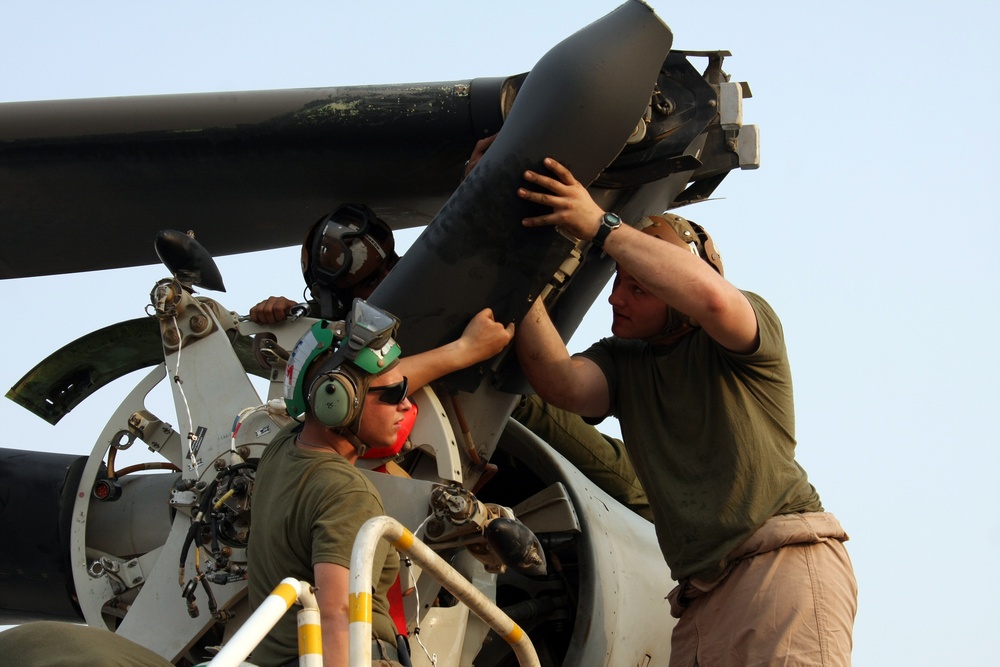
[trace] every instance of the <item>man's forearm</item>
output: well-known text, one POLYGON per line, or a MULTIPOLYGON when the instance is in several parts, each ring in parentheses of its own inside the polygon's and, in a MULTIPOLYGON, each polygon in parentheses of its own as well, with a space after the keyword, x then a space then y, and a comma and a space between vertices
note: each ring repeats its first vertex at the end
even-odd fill
POLYGON ((415 355, 404 357, 400 360, 400 370, 408 378, 409 388, 411 392, 450 373, 463 369, 478 361, 471 357, 467 358, 458 353, 456 341, 443 346, 415 355))
POLYGON ((607 380, 598 366, 587 358, 571 357, 542 302, 536 302, 520 324, 515 339, 515 346, 521 366, 535 391, 542 399, 555 406, 585 416, 597 417, 606 415, 609 409, 609 390, 607 380))
POLYGON ((442 346, 404 359, 400 362, 402 372, 409 380, 409 386, 413 391, 445 375, 471 366, 489 359, 498 354, 508 345, 514 333, 514 327, 512 323, 506 326, 495 321, 491 308, 486 308, 476 314, 466 327, 459 338, 442 346))
POLYGON ((571 379, 564 374, 572 362, 567 349, 551 320, 542 302, 537 300, 522 321, 515 337, 515 348, 522 368, 535 391, 546 401, 558 405, 562 402, 559 397, 565 395, 564 389, 571 379))

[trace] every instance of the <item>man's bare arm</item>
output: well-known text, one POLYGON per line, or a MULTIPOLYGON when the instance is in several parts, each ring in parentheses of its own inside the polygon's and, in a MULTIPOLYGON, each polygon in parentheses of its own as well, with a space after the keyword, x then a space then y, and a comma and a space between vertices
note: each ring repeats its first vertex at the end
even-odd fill
MULTIPOLYGON (((708 334, 722 346, 737 352, 748 352, 756 347, 758 339, 756 315, 750 303, 742 293, 701 259, 677 246, 657 241, 633 228, 623 225, 609 235, 604 243, 604 250, 649 291, 667 304, 696 319, 708 334)), ((604 211, 593 200, 583 184, 577 181, 570 171, 553 159, 545 159, 545 166, 552 171, 552 177, 531 171, 525 173, 526 180, 547 189, 550 193, 536 193, 521 187, 517 193, 526 200, 552 207, 552 213, 525 219, 523 223, 527 227, 554 225, 581 239, 593 240, 604 211)))
POLYGON ((314 569, 317 605, 320 611, 323 651, 323 667, 349 667, 349 589, 350 577, 349 570, 343 566, 331 563, 316 563, 314 569))
POLYGON ((532 386, 541 398, 555 406, 584 416, 601 417, 607 415, 610 405, 608 385, 603 373, 595 363, 583 357, 571 357, 540 299, 532 307, 520 324, 515 341, 516 351, 523 370, 532 386))
POLYGON ((495 320, 491 309, 487 308, 480 312, 472 319, 458 339, 442 346, 419 354, 403 357, 400 361, 400 368, 409 381, 409 389, 413 391, 445 375, 463 369, 491 358, 503 350, 514 336, 514 324, 503 325, 495 320))

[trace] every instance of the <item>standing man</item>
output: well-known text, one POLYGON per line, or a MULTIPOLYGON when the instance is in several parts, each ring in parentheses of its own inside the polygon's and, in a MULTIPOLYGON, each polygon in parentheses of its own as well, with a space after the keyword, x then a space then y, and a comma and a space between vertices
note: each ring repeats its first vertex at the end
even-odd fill
POLYGON ((794 457, 794 414, 791 377, 780 322, 771 307, 757 295, 737 289, 723 277, 721 258, 703 228, 675 215, 645 218, 634 229, 600 208, 569 170, 550 158, 543 163, 552 176, 527 171, 524 179, 541 191, 517 190, 522 199, 553 208, 551 213, 523 220, 525 227, 552 225, 593 243, 617 261, 618 269, 609 301, 613 309, 612 336, 571 357, 541 302, 536 302, 519 327, 516 344, 520 362, 537 394, 552 404, 590 418, 619 417, 626 447, 650 503, 661 551, 679 585, 670 594, 672 614, 680 619, 672 638, 671 667, 702 665, 849 665, 857 594, 852 565, 843 544, 848 538, 834 515, 824 512, 818 495, 794 457))
MULTIPOLYGON (((387 448, 395 443, 405 415, 412 407, 407 397, 411 387, 406 374, 419 386, 436 376, 494 356, 509 342, 514 330, 495 323, 473 336, 463 335, 452 354, 432 355, 420 362, 400 360, 400 348, 395 341, 396 319, 358 299, 347 321, 347 332, 341 343, 327 320, 318 321, 293 349, 286 374, 285 399, 290 416, 304 415, 303 422, 283 430, 265 450, 258 467, 253 500, 253 531, 248 550, 249 600, 255 609, 285 576, 313 582, 320 612, 325 667, 345 667, 348 663, 349 629, 349 575, 351 551, 359 528, 370 518, 384 514, 383 502, 373 484, 353 466, 367 448, 387 448)), ((382 540, 375 553, 372 603, 373 665, 397 665, 396 634, 386 595, 398 572, 398 555, 382 540)), ((298 654, 295 613, 290 609, 253 653, 252 662, 267 667, 296 663, 298 654)))

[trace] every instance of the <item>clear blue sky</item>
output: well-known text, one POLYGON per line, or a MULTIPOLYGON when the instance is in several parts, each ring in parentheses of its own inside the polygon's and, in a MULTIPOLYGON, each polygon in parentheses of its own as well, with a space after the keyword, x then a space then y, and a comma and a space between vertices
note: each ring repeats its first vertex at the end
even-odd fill
MULTIPOLYGON (((674 32, 676 49, 731 49, 726 69, 754 90, 744 107, 746 120, 762 127, 762 169, 732 174, 716 193, 721 198, 686 211, 716 236, 733 283, 766 296, 783 319, 796 383, 799 457, 825 502, 853 536, 848 545, 860 580, 860 606, 855 633, 856 666, 997 665, 1000 528, 997 487, 1000 354, 994 337, 1000 323, 1000 236, 996 203, 997 102, 996 2, 741 2, 652 2, 674 32)), ((384 2, 103 2, 1 4, 0 101, 451 80, 526 72, 550 46, 618 5, 614 0, 384 2)), ((0 324, 6 352, 0 376, 4 391, 50 351, 95 328, 140 315, 161 268, 153 267, 64 277, 0 282, 0 324)), ((88 453, 110 412, 131 385, 104 388, 55 429, 7 401, 0 401, 4 447, 88 453)), ((287 249, 219 261, 230 293, 221 302, 243 313, 263 295, 301 293, 296 251, 287 249)), ((600 301, 570 346, 578 350, 608 331, 609 308, 600 301)))

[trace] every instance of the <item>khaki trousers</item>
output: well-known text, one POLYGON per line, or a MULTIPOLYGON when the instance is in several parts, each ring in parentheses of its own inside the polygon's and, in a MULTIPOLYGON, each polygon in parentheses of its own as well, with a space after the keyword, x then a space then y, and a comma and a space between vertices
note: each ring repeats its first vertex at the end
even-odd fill
POLYGON ((710 582, 693 579, 682 581, 670 594, 672 614, 680 619, 673 630, 670 667, 787 667, 808 666, 839 667, 851 665, 852 634, 857 605, 857 585, 850 559, 843 543, 848 538, 834 516, 828 513, 805 513, 773 517, 732 554, 735 559, 721 577, 710 582))

